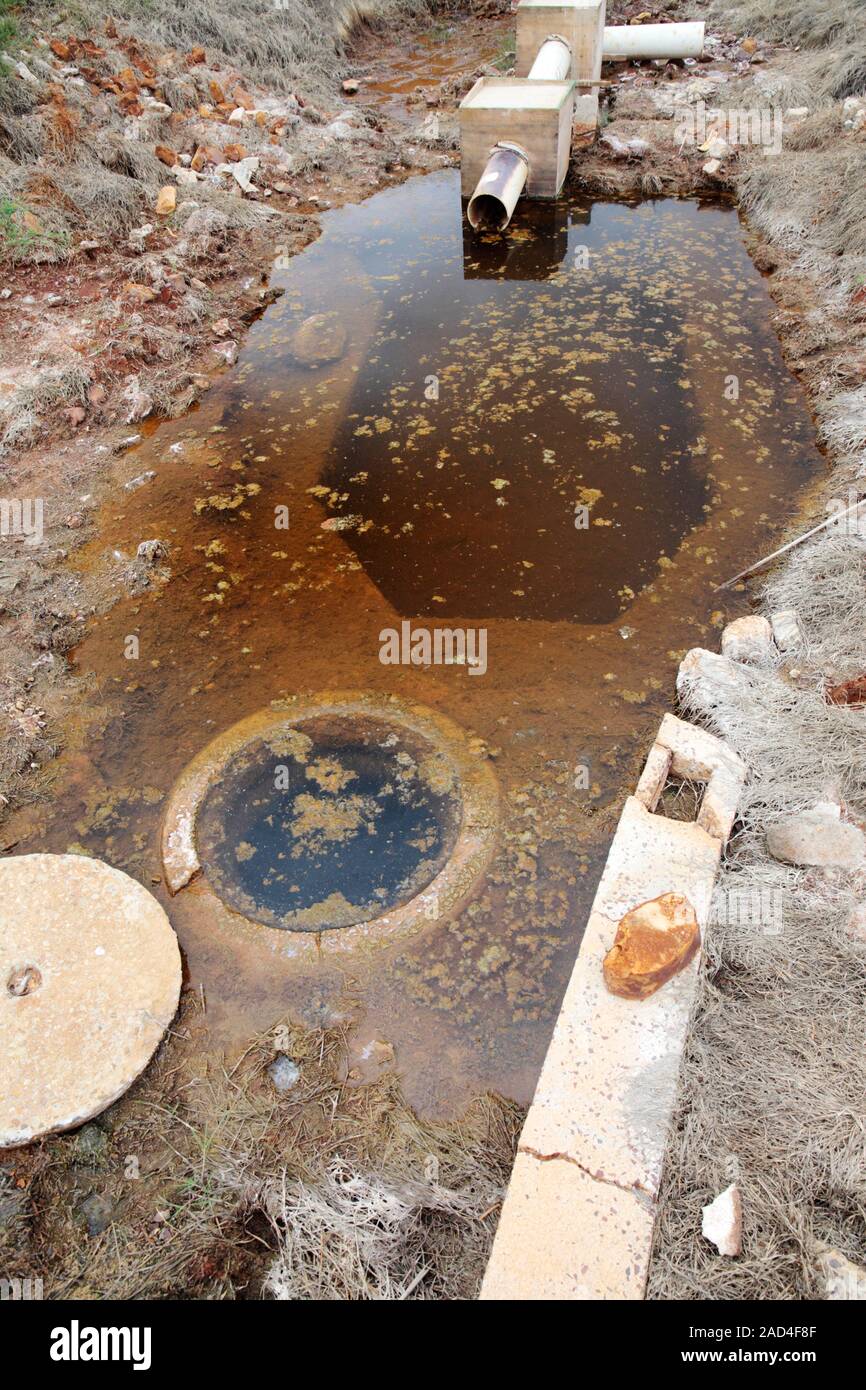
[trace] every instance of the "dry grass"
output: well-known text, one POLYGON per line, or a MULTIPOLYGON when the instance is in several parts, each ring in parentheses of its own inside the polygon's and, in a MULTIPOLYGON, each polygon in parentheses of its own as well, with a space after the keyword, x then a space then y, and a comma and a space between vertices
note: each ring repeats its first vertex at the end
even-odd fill
MULTIPOLYGON (((852 911, 863 899, 866 875, 789 868, 768 856, 765 831, 782 816, 823 799, 840 799, 854 818, 866 818, 866 779, 862 712, 825 703, 823 681, 849 679, 866 667, 866 538, 835 531, 792 553, 762 589, 759 611, 795 608, 805 631, 799 678, 740 666, 734 686, 708 697, 693 686, 683 694, 683 713, 724 736, 751 767, 737 829, 718 883, 695 1014, 683 1061, 676 1118, 667 1154, 648 1295, 658 1299, 808 1299, 824 1293, 814 1269, 817 1244, 838 1246, 859 1264, 866 1262, 866 1174, 863 1163, 862 1097, 866 1086, 863 1003, 866 992, 866 947, 846 930, 852 911), (700 1235, 701 1208, 735 1179, 744 1197, 744 1250, 738 1259, 722 1259, 700 1235), (731 904, 754 904, 748 924, 726 909, 731 904)), ((810 104, 814 114, 788 135, 778 158, 741 151, 737 190, 752 229, 777 252, 797 309, 787 317, 787 340, 812 386, 820 435, 836 467, 829 493, 843 500, 860 471, 866 446, 866 393, 862 385, 866 322, 859 298, 866 252, 866 158, 863 137, 842 129, 839 99, 866 86, 866 5, 836 0, 747 0, 715 9, 736 31, 803 46, 782 81, 757 69, 745 92, 728 93, 731 104, 810 104)))
POLYGON ((93 371, 76 362, 60 368, 53 368, 40 372, 33 381, 17 390, 5 399, 0 407, 0 460, 5 460, 13 451, 30 443, 38 432, 42 420, 51 411, 63 406, 82 404, 86 401, 87 391, 93 379, 93 371))
MULTIPOLYGON (((203 44, 209 57, 240 70, 277 91, 289 90, 300 81, 310 93, 333 92, 333 83, 344 61, 343 45, 357 26, 384 24, 397 18, 426 12, 428 0, 282 0, 278 8, 272 0, 210 0, 203 6, 178 5, 174 0, 128 0, 123 9, 123 26, 143 39, 183 51, 203 44)), ((75 0, 69 14, 94 27, 101 27, 107 13, 104 0, 75 0)))
MULTIPOLYGON (((866 991, 866 948, 845 931, 852 909, 862 900, 863 876, 791 868, 768 858, 764 836, 772 822, 819 799, 840 798, 855 816, 866 814, 866 760, 862 757, 863 713, 824 702, 823 677, 843 679, 863 671, 866 624, 866 539, 831 534, 796 554, 765 591, 763 609, 798 608, 807 643, 798 663, 814 677, 801 689, 775 673, 739 668, 736 689, 720 691, 709 722, 750 764, 751 779, 741 804, 741 824, 716 890, 717 919, 707 934, 706 960, 694 1025, 685 1054, 676 1125, 669 1149, 649 1292, 654 1298, 807 1298, 821 1295, 813 1270, 816 1241, 840 1246, 857 1262, 866 1260, 866 1172, 863 1165, 862 1099, 866 1085, 862 1006, 866 991), (738 1260, 722 1260, 700 1236, 700 1208, 735 1178, 744 1200, 744 1253, 738 1260), (752 924, 737 924, 724 909, 732 891, 766 905, 752 924)), ((685 712, 700 719, 706 706, 686 695, 685 712)))
POLYGON ((808 150, 784 150, 777 158, 767 159, 753 153, 744 164, 736 185, 741 206, 755 227, 771 242, 796 256, 799 270, 819 275, 850 290, 862 282, 866 244, 866 149, 860 140, 844 141, 832 137, 827 144, 808 150))
POLYGON ((517 1109, 490 1096, 477 1101, 459 1124, 423 1124, 407 1107, 392 1076, 366 1087, 346 1084, 346 1039, 341 1029, 307 1031, 287 1025, 279 1044, 300 1066, 300 1079, 293 1089, 278 1094, 266 1073, 274 1054, 273 1036, 258 1040, 232 1069, 200 1063, 182 1041, 197 1012, 188 999, 182 1022, 147 1078, 109 1113, 110 1130, 89 1126, 101 1145, 97 1158, 82 1157, 82 1135, 65 1136, 32 1151, 31 1221, 18 1223, 15 1248, 6 1252, 5 1268, 26 1266, 45 1275, 47 1296, 150 1298, 175 1296, 211 1298, 253 1297, 355 1299, 472 1298, 482 1274, 521 1119, 517 1109), (94 1188, 113 1204, 112 1226, 96 1237, 85 1235, 76 1209, 94 1188))
POLYGON ((838 99, 863 91, 866 86, 866 2, 862 0, 732 0, 716 0, 709 9, 713 18, 739 33, 785 44, 804 51, 800 68, 803 79, 818 93, 827 98, 838 99))

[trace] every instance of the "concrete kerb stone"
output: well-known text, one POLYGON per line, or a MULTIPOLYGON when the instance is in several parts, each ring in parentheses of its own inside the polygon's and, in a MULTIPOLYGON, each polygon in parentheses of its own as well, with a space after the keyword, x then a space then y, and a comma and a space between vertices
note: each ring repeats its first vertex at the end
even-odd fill
POLYGON ((634 1002, 610 994, 605 986, 601 967, 623 913, 666 892, 680 893, 691 902, 703 932, 706 926, 722 849, 731 827, 746 772, 745 764, 717 737, 672 715, 665 715, 634 794, 625 803, 521 1138, 517 1157, 481 1293, 481 1299, 639 1299, 644 1293, 666 1139, 675 1098, 678 1072, 700 966, 700 955, 649 999, 634 1002), (674 821, 654 812, 668 775, 707 783, 697 822, 674 821))

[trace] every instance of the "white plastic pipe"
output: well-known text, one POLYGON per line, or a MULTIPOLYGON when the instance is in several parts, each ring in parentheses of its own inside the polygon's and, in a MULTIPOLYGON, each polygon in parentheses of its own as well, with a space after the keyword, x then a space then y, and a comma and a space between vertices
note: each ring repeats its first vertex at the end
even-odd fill
POLYGON ((565 39, 558 35, 550 35, 540 47, 528 75, 529 80, 545 80, 562 81, 568 77, 571 66, 571 48, 565 39))
POLYGON ((605 60, 636 58, 643 59, 700 57, 703 51, 705 28, 705 22, 611 26, 605 27, 603 37, 603 56, 605 60))
POLYGON ((529 172, 529 156, 518 144, 502 141, 494 147, 467 207, 467 219, 474 230, 502 231, 507 227, 524 186, 529 172))

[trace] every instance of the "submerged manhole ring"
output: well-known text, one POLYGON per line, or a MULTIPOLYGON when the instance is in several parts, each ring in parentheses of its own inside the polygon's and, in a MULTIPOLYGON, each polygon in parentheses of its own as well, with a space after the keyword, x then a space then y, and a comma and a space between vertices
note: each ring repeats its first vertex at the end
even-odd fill
POLYGON ((32 854, 3 860, 0 870, 0 1148, 16 1146, 77 1125, 99 1113, 123 1094, 145 1067, 176 1011, 182 979, 178 942, 162 907, 145 888, 122 872, 102 862, 79 855, 32 854))
POLYGON ((498 787, 482 745, 444 717, 424 707, 373 695, 349 693, 283 700, 228 729, 203 750, 174 787, 163 829, 163 860, 169 889, 175 894, 194 878, 227 909, 248 923, 327 940, 343 949, 378 936, 389 940, 452 912, 474 887, 488 865, 495 847, 498 787))

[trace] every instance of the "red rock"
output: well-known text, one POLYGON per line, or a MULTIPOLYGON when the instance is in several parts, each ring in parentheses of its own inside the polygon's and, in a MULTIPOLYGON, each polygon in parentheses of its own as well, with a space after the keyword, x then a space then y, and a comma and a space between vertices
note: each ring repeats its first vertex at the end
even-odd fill
POLYGON ((126 67, 116 74, 116 80, 123 88, 137 93, 140 87, 140 83, 138 77, 131 67, 126 67))
POLYGON ((141 304, 152 302, 156 297, 156 291, 149 286, 131 281, 127 281, 124 286, 124 292, 127 296, 136 300, 141 304))
POLYGON ((56 57, 62 61, 67 62, 72 58, 72 49, 69 44, 58 39, 50 40, 49 46, 56 57))
POLYGON ((246 157, 246 148, 239 144, 230 143, 226 145, 223 150, 223 161, 233 163, 239 161, 246 157))
POLYGON ((189 66, 198 64, 202 64, 206 62, 206 55, 205 50, 201 45, 196 45, 189 53, 186 60, 189 66))
POLYGON ((859 706, 866 704, 866 672, 845 682, 825 687, 825 699, 831 704, 859 706))
POLYGON ((210 93, 213 101, 217 105, 224 105, 226 101, 225 93, 219 83, 212 79, 208 83, 210 93))
POLYGON ((611 993, 630 999, 644 999, 652 994, 688 964, 700 946, 700 930, 693 907, 687 899, 676 893, 666 893, 627 912, 620 920, 613 945, 604 960, 603 970, 606 986, 611 993))
POLYGON ((177 164, 177 154, 168 146, 157 144, 154 151, 158 159, 164 164, 171 167, 177 164))

